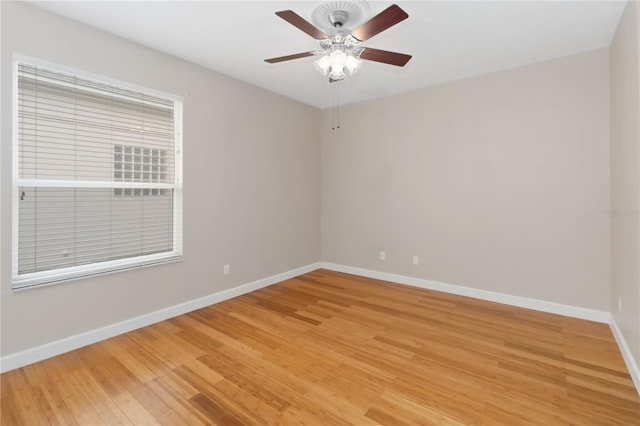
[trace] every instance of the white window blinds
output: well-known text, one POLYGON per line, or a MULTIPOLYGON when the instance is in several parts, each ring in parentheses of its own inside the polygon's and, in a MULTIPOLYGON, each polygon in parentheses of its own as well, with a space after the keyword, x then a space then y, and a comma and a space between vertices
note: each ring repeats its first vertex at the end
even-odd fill
POLYGON ((175 99, 165 98, 51 69, 18 62, 17 67, 17 147, 16 165, 14 223, 14 289, 27 287, 174 260, 181 259, 181 197, 180 176, 181 164, 180 141, 181 103, 175 99))

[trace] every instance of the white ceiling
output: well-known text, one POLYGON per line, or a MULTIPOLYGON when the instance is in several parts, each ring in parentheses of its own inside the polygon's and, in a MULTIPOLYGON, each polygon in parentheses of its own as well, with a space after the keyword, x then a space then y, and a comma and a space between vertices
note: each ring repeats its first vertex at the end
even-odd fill
MULTIPOLYGON (((624 1, 552 1, 396 1, 409 15, 408 19, 367 41, 362 45, 414 55, 412 60, 403 68, 366 61, 358 74, 339 84, 341 104, 353 103, 417 89, 467 77, 484 74, 609 46, 624 7, 624 1)), ((318 49, 318 42, 275 15, 275 11, 291 9, 311 22, 311 13, 319 2, 307 1, 45 1, 32 3, 45 9, 236 78, 320 108, 331 107, 336 98, 326 79, 314 70, 312 57, 268 65, 263 59, 318 49)), ((370 18, 388 6, 392 1, 369 1, 370 18)))

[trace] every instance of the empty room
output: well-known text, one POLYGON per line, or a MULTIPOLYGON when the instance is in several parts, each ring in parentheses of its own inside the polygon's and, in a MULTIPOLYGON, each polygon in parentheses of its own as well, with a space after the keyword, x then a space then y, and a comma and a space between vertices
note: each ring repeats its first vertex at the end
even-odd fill
POLYGON ((638 1, 356 1, 0 1, 0 424, 9 425, 640 425, 640 13, 638 1))

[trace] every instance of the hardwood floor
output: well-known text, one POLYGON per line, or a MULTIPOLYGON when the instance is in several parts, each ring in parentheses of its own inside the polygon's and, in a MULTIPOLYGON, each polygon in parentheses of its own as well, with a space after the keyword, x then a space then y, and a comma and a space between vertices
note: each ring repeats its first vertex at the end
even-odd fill
POLYGON ((100 424, 227 425, 254 424, 362 425, 399 424, 470 425, 640 425, 640 401, 608 326, 601 324, 327 271, 321 270, 1 375, 1 425, 100 424))

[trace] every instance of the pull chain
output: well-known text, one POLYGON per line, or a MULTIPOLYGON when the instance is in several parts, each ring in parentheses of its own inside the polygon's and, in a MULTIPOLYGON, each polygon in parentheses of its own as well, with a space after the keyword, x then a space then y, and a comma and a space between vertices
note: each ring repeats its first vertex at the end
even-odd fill
POLYGON ((332 89, 332 130, 340 129, 340 112, 341 108, 340 103, 340 90, 338 85, 334 85, 332 89))
POLYGON ((337 90, 337 128, 340 129, 340 118, 341 108, 340 91, 338 87, 337 90))
POLYGON ((332 118, 332 130, 335 130, 336 118, 335 99, 335 90, 332 90, 331 110, 332 118))

